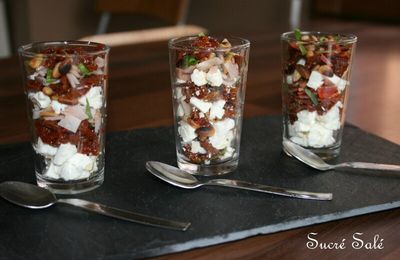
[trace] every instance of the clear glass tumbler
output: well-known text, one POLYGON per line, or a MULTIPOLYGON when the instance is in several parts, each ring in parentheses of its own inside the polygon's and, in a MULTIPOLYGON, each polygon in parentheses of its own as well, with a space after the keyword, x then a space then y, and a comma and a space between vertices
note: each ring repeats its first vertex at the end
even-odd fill
POLYGON ((24 89, 26 96, 28 116, 30 122, 36 177, 38 185, 49 189, 56 193, 71 194, 91 190, 101 185, 104 179, 105 131, 109 48, 104 44, 76 41, 63 41, 61 42, 44 42, 28 44, 19 48, 23 79, 24 89))
POLYGON ((326 160, 332 159, 339 155, 347 100, 350 83, 350 71, 356 45, 357 37, 353 35, 316 32, 301 32, 297 30, 282 34, 281 38, 282 52, 282 93, 283 115, 283 140, 289 140, 310 150, 326 160))
POLYGON ((176 140, 177 160, 179 168, 194 174, 208 176, 225 174, 236 169, 238 165, 243 107, 244 103, 250 44, 248 40, 237 38, 220 38, 201 35, 197 36, 172 39, 169 43, 170 65, 176 140))

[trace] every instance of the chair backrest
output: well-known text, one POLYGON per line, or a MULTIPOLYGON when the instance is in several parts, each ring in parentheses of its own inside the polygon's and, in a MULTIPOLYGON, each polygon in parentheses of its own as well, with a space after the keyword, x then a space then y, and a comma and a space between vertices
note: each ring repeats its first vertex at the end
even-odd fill
POLYGON ((160 41, 164 41, 172 38, 185 36, 194 35, 201 33, 205 33, 208 31, 206 29, 198 26, 190 25, 178 25, 176 26, 155 28, 143 30, 130 31, 88 36, 82 38, 79 40, 98 42, 106 44, 110 46, 116 46, 133 44, 137 44, 149 42, 160 41))
POLYGON ((96 7, 96 10, 103 13, 118 14, 131 14, 129 13, 145 15, 152 17, 154 17, 179 25, 185 23, 186 19, 186 15, 188 4, 188 0, 98 0, 96 7))

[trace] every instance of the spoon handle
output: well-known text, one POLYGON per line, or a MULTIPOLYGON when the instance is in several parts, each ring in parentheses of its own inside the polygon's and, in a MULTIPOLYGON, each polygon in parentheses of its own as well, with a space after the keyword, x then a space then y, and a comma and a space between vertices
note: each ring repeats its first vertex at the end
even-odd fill
POLYGON ((289 189, 258 184, 238 180, 220 179, 213 179, 203 185, 221 186, 241 189, 254 191, 272 194, 290 197, 295 198, 315 200, 332 200, 332 193, 319 193, 293 190, 289 189))
POLYGON ((400 171, 400 165, 380 164, 376 163, 358 162, 347 162, 336 165, 335 164, 335 168, 348 168, 363 169, 382 170, 396 171, 400 171))
POLYGON ((186 231, 191 224, 192 223, 186 222, 181 222, 164 219, 136 213, 129 211, 111 207, 97 203, 92 202, 80 199, 58 199, 57 202, 75 206, 89 211, 116 218, 141 224, 170 229, 178 230, 182 231, 186 231))

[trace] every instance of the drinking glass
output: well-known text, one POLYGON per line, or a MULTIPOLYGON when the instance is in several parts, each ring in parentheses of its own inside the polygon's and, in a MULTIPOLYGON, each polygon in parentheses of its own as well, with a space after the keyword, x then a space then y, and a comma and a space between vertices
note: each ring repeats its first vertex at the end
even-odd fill
POLYGON ((225 174, 236 169, 238 164, 239 156, 242 116, 245 94, 249 55, 250 41, 239 38, 233 38, 213 37, 201 35, 174 39, 169 41, 170 66, 177 156, 178 167, 193 174, 208 176, 225 174))
POLYGON ((339 155, 349 88, 351 66, 356 46, 357 37, 349 34, 326 33, 322 32, 301 32, 297 30, 293 32, 288 32, 281 35, 282 55, 282 93, 283 115, 283 140, 289 140, 315 153, 326 160, 333 159, 339 155))
POLYGON ((102 184, 104 178, 105 132, 109 47, 99 43, 76 41, 57 41, 34 43, 22 46, 18 50, 21 63, 24 89, 26 96, 28 117, 30 125, 34 155, 34 166, 38 185, 49 189, 56 193, 67 194, 78 193, 94 189, 102 184))

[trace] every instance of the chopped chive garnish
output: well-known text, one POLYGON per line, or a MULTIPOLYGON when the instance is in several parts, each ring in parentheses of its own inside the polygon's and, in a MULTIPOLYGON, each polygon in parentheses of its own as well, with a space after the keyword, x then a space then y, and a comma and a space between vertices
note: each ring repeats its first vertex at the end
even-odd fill
POLYGON ((93 114, 92 116, 90 105, 88 100, 86 97, 86 113, 88 117, 89 120, 92 120, 93 118, 93 114))
POLYGON ((307 54, 307 50, 302 44, 298 44, 298 46, 302 54, 302 55, 306 55, 307 54))
POLYGON ((52 69, 48 69, 46 73, 46 83, 51 83, 55 80, 53 79, 52 78, 52 71, 53 71, 52 69))
POLYGON ((202 37, 206 35, 205 34, 204 32, 200 32, 198 35, 198 37, 202 37))
POLYGON ((184 67, 188 67, 194 65, 196 65, 198 62, 196 58, 192 56, 188 55, 185 55, 183 58, 183 65, 184 67))
POLYGON ((299 41, 301 40, 301 31, 297 28, 295 29, 294 30, 295 39, 299 41))
POLYGON ((90 72, 83 63, 79 63, 78 66, 78 67, 80 71, 83 75, 84 76, 90 75, 90 72))
POLYGON ((318 105, 318 100, 316 96, 312 91, 307 88, 304 89, 305 92, 309 97, 314 105, 318 105))

